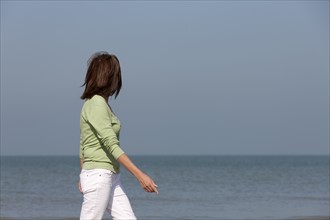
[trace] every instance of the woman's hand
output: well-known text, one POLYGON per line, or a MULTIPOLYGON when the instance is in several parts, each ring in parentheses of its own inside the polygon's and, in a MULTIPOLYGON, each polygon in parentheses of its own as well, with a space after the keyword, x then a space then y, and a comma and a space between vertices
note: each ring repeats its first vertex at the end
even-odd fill
POLYGON ((152 192, 150 193, 154 192, 158 194, 157 186, 151 178, 147 175, 141 172, 137 177, 137 178, 140 183, 142 188, 147 192, 152 192))
MULTIPOLYGON (((81 188, 80 177, 78 183, 78 188, 81 193, 83 193, 82 186, 81 188)), ((81 171, 84 162, 84 158, 80 158, 80 169, 81 171)))
POLYGON ((140 170, 134 164, 128 157, 124 152, 118 159, 117 159, 120 164, 124 166, 127 170, 135 176, 140 183, 142 188, 147 192, 154 192, 158 194, 157 186, 151 178, 140 170))
POLYGON ((78 188, 81 193, 83 193, 80 181, 79 179, 78 184, 78 188))

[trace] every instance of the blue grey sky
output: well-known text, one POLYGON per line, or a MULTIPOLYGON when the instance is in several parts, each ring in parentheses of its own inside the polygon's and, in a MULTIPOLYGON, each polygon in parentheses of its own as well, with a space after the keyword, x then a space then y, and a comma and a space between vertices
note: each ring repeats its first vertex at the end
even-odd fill
POLYGON ((111 99, 110 103, 122 122, 121 145, 128 155, 236 155, 329 154, 329 1, 312 1, 103 1, 1 1, 1 155, 79 155, 79 115, 83 101, 79 99, 86 71, 88 58, 96 51, 106 51, 117 55, 121 62, 123 82, 123 88, 117 99, 111 99))

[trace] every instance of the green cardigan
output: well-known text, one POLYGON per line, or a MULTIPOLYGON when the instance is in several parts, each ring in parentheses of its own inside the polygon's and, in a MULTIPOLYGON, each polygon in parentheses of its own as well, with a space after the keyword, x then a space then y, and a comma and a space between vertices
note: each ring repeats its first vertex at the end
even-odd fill
POLYGON ((90 99, 86 99, 82 108, 80 116, 80 158, 84 161, 82 169, 107 169, 117 173, 119 172, 119 165, 117 158, 125 152, 120 148, 119 143, 120 121, 113 113, 109 107, 107 101, 101 96, 95 95, 90 99))

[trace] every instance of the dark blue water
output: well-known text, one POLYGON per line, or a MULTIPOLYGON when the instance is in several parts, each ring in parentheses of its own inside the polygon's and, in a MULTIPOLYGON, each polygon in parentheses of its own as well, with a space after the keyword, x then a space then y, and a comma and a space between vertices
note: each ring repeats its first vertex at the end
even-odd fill
MULTIPOLYGON (((136 156, 131 159, 143 170, 153 177, 159 187, 160 195, 144 193, 139 184, 127 171, 122 170, 122 181, 138 219, 284 219, 305 216, 329 216, 329 156, 174 156, 136 156)), ((79 159, 75 157, 1 157, 1 184, 0 217, 27 218, 65 218, 78 217, 82 200, 82 196, 77 189, 77 184, 79 172, 79 159)))

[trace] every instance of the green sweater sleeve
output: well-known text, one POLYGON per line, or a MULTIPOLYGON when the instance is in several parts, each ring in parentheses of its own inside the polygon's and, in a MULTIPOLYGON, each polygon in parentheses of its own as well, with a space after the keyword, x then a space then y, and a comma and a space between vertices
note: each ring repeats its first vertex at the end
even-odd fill
POLYGON ((120 148, 118 138, 112 126, 111 119, 106 106, 97 104, 99 105, 93 105, 86 114, 86 118, 88 122, 94 130, 95 131, 93 131, 102 144, 113 156, 116 159, 125 152, 120 148))

